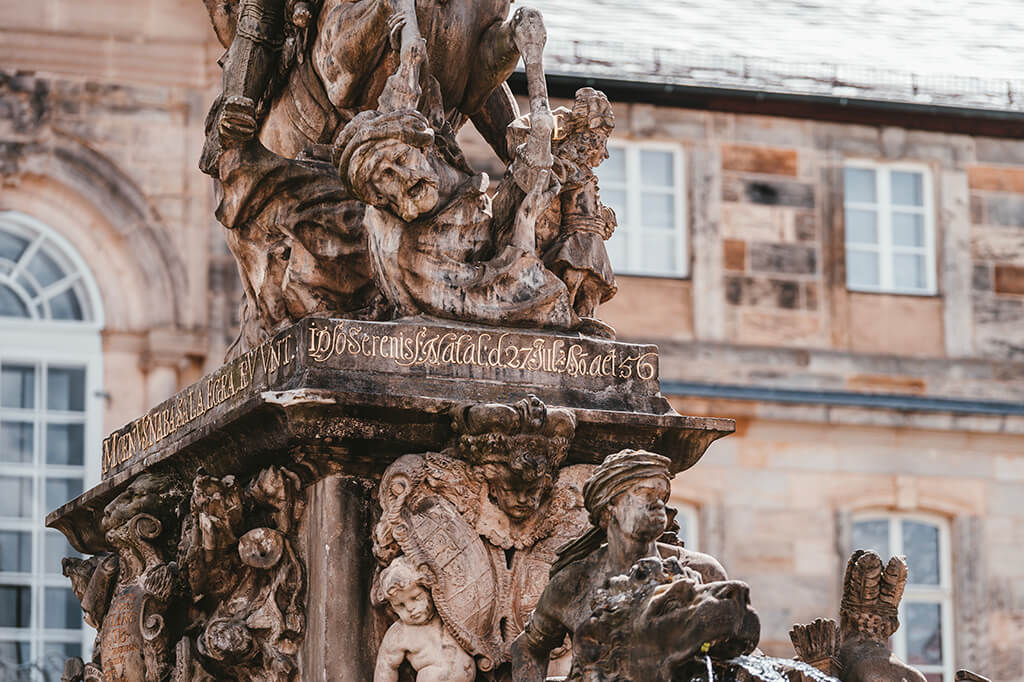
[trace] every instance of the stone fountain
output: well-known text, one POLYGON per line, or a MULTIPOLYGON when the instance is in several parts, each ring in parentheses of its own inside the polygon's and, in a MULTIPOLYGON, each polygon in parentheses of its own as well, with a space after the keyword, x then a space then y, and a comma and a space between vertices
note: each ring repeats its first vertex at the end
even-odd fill
POLYGON ((570 108, 549 106, 543 67, 545 28, 540 13, 504 0, 204 0, 225 53, 223 90, 210 111, 200 165, 218 183, 218 217, 244 283, 243 322, 225 365, 104 439, 101 483, 47 517, 87 559, 64 559, 64 570, 98 639, 91 660, 68 660, 65 681, 305 680, 540 681, 550 678, 632 681, 709 679, 924 680, 885 650, 906 579, 906 563, 860 552, 851 559, 839 625, 826 619, 793 628, 797 660, 768 659, 756 649, 761 628, 748 590, 712 557, 681 547, 666 504, 671 478, 696 464, 713 441, 734 431, 732 420, 679 416, 659 392, 657 348, 620 342, 595 312, 617 289, 604 244, 616 226, 615 214, 600 201, 596 176, 615 119, 604 94, 581 88, 570 108), (494 188, 468 165, 455 134, 470 121, 508 167, 494 188), (521 59, 525 66, 530 111, 522 114, 505 81, 521 59))

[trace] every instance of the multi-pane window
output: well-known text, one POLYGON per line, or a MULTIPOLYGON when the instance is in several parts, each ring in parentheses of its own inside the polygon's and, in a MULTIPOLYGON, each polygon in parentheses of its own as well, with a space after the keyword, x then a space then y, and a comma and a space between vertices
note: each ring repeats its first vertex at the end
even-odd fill
POLYGON ((83 623, 79 605, 61 571, 61 558, 77 555, 60 532, 44 529, 45 514, 83 492, 98 468, 99 417, 102 406, 97 397, 100 377, 99 306, 93 281, 66 242, 43 225, 20 213, 0 213, 0 680, 58 680, 66 657, 84 655, 92 637, 83 623))
POLYGON ((683 166, 681 149, 675 145, 643 143, 625 144, 619 142, 609 144, 609 157, 598 169, 601 200, 616 212, 618 226, 606 245, 614 271, 619 274, 628 274, 673 277, 686 276, 687 268, 683 166))
POLYGON ((943 521, 924 516, 900 514, 861 515, 852 523, 852 548, 875 550, 886 561, 893 555, 905 555, 908 565, 908 581, 899 613, 901 626, 891 640, 892 649, 896 655, 923 672, 930 682, 952 682, 952 640, 951 565, 947 525, 943 521))
POLYGON ((894 164, 885 165, 868 162, 847 162, 844 171, 845 237, 847 285, 849 289, 860 291, 927 295, 936 293, 934 213, 928 172, 924 167, 894 164))

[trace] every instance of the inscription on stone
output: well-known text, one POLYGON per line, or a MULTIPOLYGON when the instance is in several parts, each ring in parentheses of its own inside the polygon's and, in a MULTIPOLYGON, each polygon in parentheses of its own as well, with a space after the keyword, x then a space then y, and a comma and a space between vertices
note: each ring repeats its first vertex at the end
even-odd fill
POLYGON ((104 477, 115 468, 134 459, 137 455, 185 429, 215 408, 240 395, 247 397, 266 388, 271 378, 284 368, 295 363, 298 345, 298 330, 290 330, 286 335, 264 342, 182 391, 144 415, 106 438, 103 443, 102 472, 104 477))
MULTIPOLYGON (((324 318, 308 318, 279 335, 256 346, 107 437, 103 442, 102 473, 105 477, 128 466, 146 454, 190 432, 224 412, 266 391, 289 390, 289 379, 313 369, 346 372, 361 379, 399 375, 429 382, 480 379, 504 384, 600 392, 612 387, 622 388, 622 394, 658 394, 658 355, 655 346, 630 344, 585 337, 503 329, 455 327, 419 321, 374 322, 324 318)), ((372 390, 365 387, 350 390, 372 390)))
POLYGON ((314 361, 320 363, 347 356, 386 359, 397 367, 470 367, 517 370, 569 376, 651 380, 657 376, 657 353, 643 348, 634 353, 624 352, 621 347, 611 344, 597 352, 569 339, 554 337, 526 337, 512 332, 458 331, 425 327, 403 328, 388 334, 361 322, 345 322, 331 325, 311 327, 307 352, 314 361))
POLYGON ((145 668, 139 617, 142 606, 142 595, 138 586, 132 585, 120 589, 112 601, 110 609, 104 619, 100 642, 103 653, 103 682, 132 682, 145 678, 145 668))

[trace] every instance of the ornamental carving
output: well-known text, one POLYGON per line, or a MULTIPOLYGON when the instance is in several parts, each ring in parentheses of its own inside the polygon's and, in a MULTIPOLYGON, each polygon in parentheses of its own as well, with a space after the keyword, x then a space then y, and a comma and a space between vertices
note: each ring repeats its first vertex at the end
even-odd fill
POLYGON ((845 572, 839 624, 830 619, 818 619, 807 625, 794 625, 789 635, 799 659, 830 675, 840 678, 843 682, 890 681, 924 682, 925 676, 893 655, 888 646, 889 639, 900 627, 898 612, 908 577, 907 563, 905 557, 892 557, 886 564, 874 551, 856 550, 849 559, 845 572))
POLYGON ((450 669, 466 654, 475 662, 473 672, 465 679, 475 679, 476 671, 493 676, 510 658, 509 643, 522 629, 541 592, 558 549, 587 525, 582 500, 582 484, 593 468, 587 464, 562 467, 576 424, 571 411, 547 408, 534 397, 513 405, 485 404, 461 406, 452 411, 452 424, 456 435, 450 447, 441 452, 404 456, 386 470, 378 492, 382 513, 374 532, 374 552, 382 568, 375 581, 373 602, 388 608, 398 620, 389 630, 378 658, 377 679, 390 680, 405 659, 418 671, 415 642, 443 625, 444 635, 460 645, 453 659, 431 664, 450 669), (421 624, 407 613, 405 600, 414 596, 429 604, 430 619, 421 624), (424 594, 409 595, 414 586, 424 594))
POLYGON ((299 479, 288 470, 272 467, 259 473, 243 487, 231 475, 221 479, 199 474, 188 491, 175 477, 143 473, 104 508, 101 524, 111 551, 85 559, 66 558, 62 563, 88 623, 98 630, 93 659, 87 663, 71 658, 63 676, 72 682, 96 680, 129 682, 175 680, 251 680, 279 682, 295 679, 298 647, 304 628, 305 574, 292 537, 303 506, 299 479))
POLYGON ((578 92, 572 108, 550 109, 543 70, 546 31, 540 12, 523 6, 509 16, 510 0, 458 0, 424 3, 407 0, 206 0, 218 37, 225 47, 223 91, 210 111, 201 168, 216 178, 222 199, 216 211, 244 283, 243 327, 236 355, 311 313, 365 320, 385 320, 423 315, 504 327, 544 328, 613 338, 615 331, 595 318, 597 306, 616 293, 615 280, 604 245, 616 225, 615 213, 600 201, 594 168, 604 160, 614 119, 607 97, 588 87, 578 92), (489 178, 472 170, 456 141, 457 130, 470 119, 508 166, 492 195, 487 193, 489 178), (525 66, 531 111, 522 115, 505 81, 521 58, 525 66))

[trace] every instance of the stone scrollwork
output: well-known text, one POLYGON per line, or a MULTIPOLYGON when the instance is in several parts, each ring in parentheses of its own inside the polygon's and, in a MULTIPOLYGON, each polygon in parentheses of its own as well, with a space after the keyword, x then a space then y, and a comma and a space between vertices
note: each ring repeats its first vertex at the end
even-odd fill
POLYGON ((177 616, 172 612, 182 590, 174 550, 184 492, 172 477, 146 473, 141 475, 105 508, 100 525, 113 552, 82 560, 71 558, 63 559, 64 574, 71 578, 73 590, 82 604, 87 621, 99 631, 93 660, 82 667, 82 680, 101 679, 112 681, 166 680, 173 666, 170 644, 169 621, 177 616))
MULTIPOLYGON (((387 593, 397 571, 415 572, 447 633, 484 673, 492 673, 509 660, 509 643, 522 629, 539 596, 557 549, 587 524, 582 502, 582 483, 592 467, 583 464, 561 468, 575 429, 575 418, 569 410, 548 409, 534 397, 515 404, 484 404, 459 406, 451 412, 455 437, 450 447, 441 452, 402 456, 389 467, 381 482, 379 496, 382 513, 374 532, 374 552, 383 569, 374 590, 377 604, 389 603, 407 629, 408 623, 387 593)), ((396 655, 392 646, 378 660, 378 669, 389 670, 386 657, 396 655)))
POLYGON ((295 473, 273 466, 260 472, 244 488, 231 476, 217 478, 201 474, 194 479, 190 493, 174 476, 143 473, 104 508, 101 524, 111 551, 85 559, 65 558, 63 565, 89 624, 99 630, 92 661, 70 660, 64 674, 69 680, 140 681, 236 679, 281 682, 293 679, 297 670, 295 658, 304 628, 305 573, 290 537, 302 512, 301 485, 295 473))

